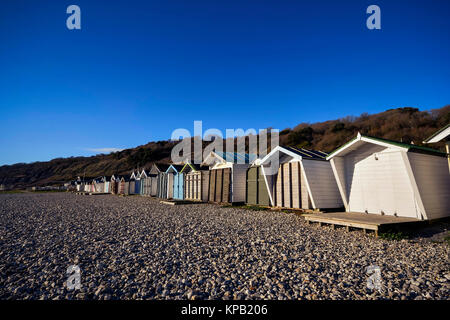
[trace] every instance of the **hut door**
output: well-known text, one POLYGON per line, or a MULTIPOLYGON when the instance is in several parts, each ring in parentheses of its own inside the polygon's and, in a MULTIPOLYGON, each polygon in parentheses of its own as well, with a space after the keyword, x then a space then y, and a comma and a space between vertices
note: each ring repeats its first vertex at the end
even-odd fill
POLYGON ((176 198, 177 197, 178 185, 178 175, 174 174, 173 175, 171 174, 173 180, 172 187, 172 198, 176 198))
POLYGON ((184 199, 184 173, 179 173, 178 176, 178 195, 179 199, 184 199))
MULTIPOLYGON (((231 188, 231 171, 230 167, 225 169, 215 169, 210 171, 209 180, 210 189, 209 196, 209 201, 214 202, 230 202, 230 198, 231 194, 230 190, 231 188)), ((199 179, 199 185, 203 182, 199 179)), ((201 192, 201 186, 197 189, 201 192)), ((199 192, 199 197, 201 200, 201 195, 199 192)))
POLYGON ((174 192, 173 187, 174 189, 174 174, 170 173, 168 174, 167 175, 167 182, 168 198, 173 198, 173 194, 174 192))
POLYGON ((259 205, 268 206, 270 205, 270 201, 268 191, 267 189, 265 180, 262 172, 262 168, 261 167, 257 167, 258 171, 258 178, 257 182, 258 188, 258 200, 257 202, 259 205))
POLYGON ((173 198, 176 199, 180 199, 180 174, 174 174, 173 177, 173 198))
POLYGON ((257 198, 258 188, 258 167, 252 167, 248 169, 247 174, 247 190, 246 188, 247 195, 247 201, 245 201, 249 204, 258 204, 257 198))

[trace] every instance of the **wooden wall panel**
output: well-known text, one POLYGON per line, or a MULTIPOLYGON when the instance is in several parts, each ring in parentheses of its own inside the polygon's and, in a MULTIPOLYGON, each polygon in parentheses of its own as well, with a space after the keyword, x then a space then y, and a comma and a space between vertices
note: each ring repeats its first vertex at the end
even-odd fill
POLYGON ((217 170, 211 170, 210 173, 210 184, 209 198, 208 200, 212 202, 215 202, 216 200, 215 196, 216 182, 216 174, 217 170))
POLYGON ((281 164, 278 170, 275 187, 276 202, 276 206, 281 207, 283 207, 283 200, 284 196, 283 187, 283 168, 281 164))
POLYGON ((209 189, 209 181, 210 171, 202 171, 201 174, 201 193, 200 191, 202 201, 208 201, 209 189))
POLYGON ((299 177, 300 171, 299 162, 292 162, 291 165, 291 175, 292 201, 292 205, 291 203, 292 208, 300 208, 300 175, 299 177))
POLYGON ((216 190, 215 201, 218 202, 224 202, 222 201, 223 185, 223 169, 220 169, 216 171, 216 190))
POLYGON ((258 174, 258 167, 252 167, 247 170, 247 176, 246 197, 246 202, 249 204, 258 204, 257 194, 258 192, 258 180, 257 182, 258 174))
POLYGON ((227 169, 223 169, 223 174, 222 172, 223 177, 222 186, 222 198, 221 202, 230 202, 231 179, 231 169, 229 168, 225 168, 227 169))
POLYGON ((290 181, 291 183, 290 176, 290 168, 289 163, 285 163, 282 165, 283 177, 283 183, 284 207, 291 207, 291 194, 290 181))

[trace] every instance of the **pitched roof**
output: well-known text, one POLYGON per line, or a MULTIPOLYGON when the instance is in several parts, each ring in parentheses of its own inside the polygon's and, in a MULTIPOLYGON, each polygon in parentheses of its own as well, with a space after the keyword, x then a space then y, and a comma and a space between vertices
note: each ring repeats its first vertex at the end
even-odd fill
POLYGON ((328 155, 327 159, 330 159, 350 146, 358 141, 372 142, 373 143, 383 145, 390 145, 399 148, 406 149, 407 152, 412 152, 428 154, 438 156, 446 156, 446 154, 437 150, 430 148, 396 141, 382 138, 374 137, 366 135, 361 135, 359 132, 356 137, 346 143, 335 150, 328 155))
POLYGON ((206 170, 210 169, 206 166, 201 165, 197 164, 194 164, 189 162, 185 164, 180 172, 186 172, 195 171, 206 170))
POLYGON ((228 152, 214 151, 215 154, 227 162, 240 163, 246 163, 246 164, 250 163, 256 159, 258 155, 254 154, 240 153, 232 152, 228 152))
POLYGON ((435 143, 440 141, 444 139, 448 139, 450 136, 450 122, 449 124, 445 126, 423 141, 425 143, 435 143))
POLYGON ((265 163, 271 158, 280 152, 299 160, 307 159, 316 160, 326 160, 327 153, 321 151, 304 149, 305 148, 297 148, 285 146, 278 146, 275 148, 260 161, 261 165, 265 163))
POLYGON ((327 159, 326 158, 328 154, 324 152, 315 150, 310 150, 302 148, 297 148, 286 146, 281 146, 281 147, 299 155, 300 156, 301 156, 304 158, 325 159, 327 159))
POLYGON ((167 173, 170 169, 174 169, 177 173, 181 171, 183 169, 184 165, 176 164, 171 164, 166 171, 167 173))
POLYGON ((170 166, 170 164, 162 163, 154 163, 154 167, 155 166, 160 170, 158 171, 165 172, 170 166))
POLYGON ((119 178, 121 179, 125 179, 123 180, 127 182, 130 181, 131 175, 127 174, 128 175, 123 175, 119 178))

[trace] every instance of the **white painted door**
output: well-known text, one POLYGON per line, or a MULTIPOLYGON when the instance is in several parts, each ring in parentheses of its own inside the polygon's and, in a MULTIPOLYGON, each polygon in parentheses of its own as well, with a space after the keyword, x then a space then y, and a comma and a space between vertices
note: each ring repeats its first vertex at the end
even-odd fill
POLYGON ((392 215, 415 218, 417 215, 415 201, 411 185, 400 152, 381 152, 358 157, 358 156, 348 159, 347 170, 352 170, 347 176, 349 179, 349 210, 357 212, 365 212, 377 214, 392 215))

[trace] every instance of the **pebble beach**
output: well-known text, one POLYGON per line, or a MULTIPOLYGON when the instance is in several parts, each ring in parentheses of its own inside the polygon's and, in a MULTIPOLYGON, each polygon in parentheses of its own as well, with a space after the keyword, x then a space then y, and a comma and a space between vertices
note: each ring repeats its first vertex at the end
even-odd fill
POLYGON ((16 194, 0 194, 0 299, 254 299, 285 299, 289 300, 344 299, 433 299, 448 300, 450 296, 450 247, 447 242, 437 243, 419 240, 385 240, 357 231, 348 232, 324 226, 308 225, 299 214, 274 211, 257 211, 211 204, 166 205, 153 198, 136 196, 121 197, 113 195, 82 196, 69 193, 20 193, 16 194), (71 290, 67 286, 67 268, 72 265, 79 265, 81 289, 71 290), (374 265, 380 268, 381 287, 379 290, 367 288, 367 268, 374 265))

